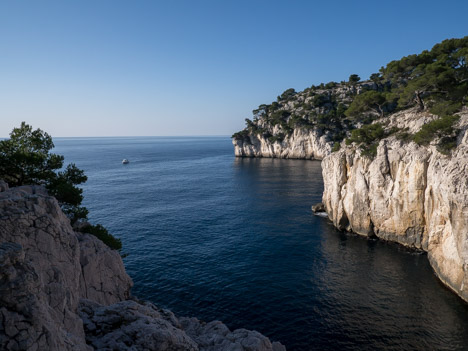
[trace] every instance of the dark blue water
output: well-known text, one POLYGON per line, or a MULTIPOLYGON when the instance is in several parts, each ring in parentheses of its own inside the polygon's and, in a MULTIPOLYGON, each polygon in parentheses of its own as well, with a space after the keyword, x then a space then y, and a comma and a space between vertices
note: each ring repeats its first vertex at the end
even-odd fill
POLYGON ((442 286, 432 272, 425 255, 408 252, 397 245, 368 240, 336 231, 326 219, 311 215, 310 206, 320 201, 323 187, 320 163, 316 161, 265 159, 235 159, 229 138, 101 138, 57 139, 55 152, 66 155, 66 162, 74 162, 87 173, 89 178, 85 188, 85 205, 89 208, 91 221, 105 225, 123 241, 126 267, 135 284, 133 291, 136 296, 147 299, 180 315, 195 316, 204 320, 222 319, 230 328, 242 327, 258 330, 272 339, 282 342, 291 350, 411 350, 454 350, 468 348, 468 307, 459 298, 442 286), (130 165, 121 165, 122 158, 130 159, 130 165))

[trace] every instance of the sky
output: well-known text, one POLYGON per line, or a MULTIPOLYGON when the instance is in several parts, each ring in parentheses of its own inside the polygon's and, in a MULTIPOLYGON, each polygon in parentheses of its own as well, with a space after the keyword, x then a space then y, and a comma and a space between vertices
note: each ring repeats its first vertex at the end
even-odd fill
POLYGON ((264 103, 270 103, 286 89, 293 88, 299 91, 314 84, 345 80, 354 73, 365 79, 392 60, 428 49, 444 39, 468 36, 468 0, 424 1, 330 1, 194 0, 151 1, 137 0, 25 1, 3 0, 0 4, 0 137, 5 137, 23 121, 56 137, 79 136, 143 136, 230 135, 244 127, 244 120, 251 117, 253 109, 264 103))

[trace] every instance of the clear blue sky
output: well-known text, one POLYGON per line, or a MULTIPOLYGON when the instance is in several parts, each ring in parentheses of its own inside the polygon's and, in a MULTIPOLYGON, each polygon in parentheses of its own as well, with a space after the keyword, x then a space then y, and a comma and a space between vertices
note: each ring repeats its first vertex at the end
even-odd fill
POLYGON ((6 0, 0 3, 0 137, 4 137, 23 120, 56 136, 187 135, 230 135, 243 127, 244 121, 259 104, 272 102, 282 91, 292 87, 298 90, 323 82, 346 80, 352 72, 365 78, 391 60, 427 49, 443 39, 468 35, 468 1, 319 1, 205 1, 201 0, 129 1, 104 0, 82 1, 22 1, 6 0))

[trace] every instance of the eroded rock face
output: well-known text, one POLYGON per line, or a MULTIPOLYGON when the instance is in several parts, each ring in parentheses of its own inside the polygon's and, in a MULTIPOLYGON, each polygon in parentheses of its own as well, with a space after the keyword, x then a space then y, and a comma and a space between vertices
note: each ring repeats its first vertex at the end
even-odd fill
POLYGON ((282 158, 305 159, 316 159, 321 160, 331 152, 332 143, 326 135, 322 135, 319 131, 313 129, 309 130, 296 128, 291 135, 286 136, 284 140, 273 142, 259 134, 250 134, 248 139, 233 139, 234 150, 236 157, 271 157, 282 158))
POLYGON ((84 322, 87 342, 97 350, 144 350, 175 351, 192 350, 215 351, 234 350, 281 351, 286 349, 280 343, 271 343, 269 339, 257 332, 240 329, 231 332, 225 325, 218 321, 207 323, 202 322, 195 318, 178 318, 170 311, 161 309, 150 303, 144 303, 128 300, 109 306, 103 306, 87 300, 82 300, 80 307, 80 314, 84 322))
MULTIPOLYGON (((55 199, 46 195, 45 188, 34 186, 23 186, 0 192, 0 243, 14 243, 21 249, 17 260, 3 260, 2 265, 11 272, 16 270, 15 274, 4 276, 10 284, 17 284, 19 289, 15 291, 7 285, 6 290, 12 290, 10 294, 3 294, 2 309, 4 330, 0 331, 8 335, 6 325, 19 326, 18 320, 33 326, 26 329, 21 338, 28 346, 20 349, 34 349, 35 345, 44 345, 40 335, 46 335, 48 350, 89 350, 84 340, 84 334, 81 320, 76 313, 79 300, 81 266, 79 261, 80 247, 76 236, 70 226, 69 221, 60 209, 55 199), (18 303, 16 293, 21 295, 25 302, 24 306, 18 303)), ((1 343, 0 348, 8 349, 8 343, 1 343)))
POLYGON ((110 249, 94 236, 75 232, 54 198, 47 195, 44 188, 37 186, 26 186, 9 189, 7 184, 0 181, 0 350, 42 350, 59 351, 124 350, 261 350, 285 350, 281 344, 273 343, 259 333, 242 330, 231 332, 220 322, 205 323, 189 318, 177 319, 170 311, 162 310, 151 304, 129 300, 132 281, 126 273, 119 253, 110 249))
POLYGON ((92 235, 79 233, 76 233, 80 246, 80 263, 81 267, 80 284, 80 297, 95 301, 101 304, 107 305, 128 299, 130 296, 130 291, 133 284, 131 278, 127 275, 120 256, 118 252, 109 248, 98 239, 92 235))
POLYGON ((84 334, 81 320, 71 313, 67 306, 51 306, 50 300, 44 292, 40 274, 33 264, 25 259, 25 253, 20 244, 12 243, 1 243, 0 248, 0 350, 93 350, 84 343, 84 334), (62 326, 58 318, 63 316, 66 321, 62 326), (74 328, 70 323, 75 323, 74 328))
MULTIPOLYGON (((352 147, 347 147, 325 158, 322 162, 324 185, 323 202, 329 217, 337 228, 354 232, 363 235, 373 235, 386 240, 394 241, 407 246, 427 251, 430 262, 439 278, 464 299, 468 302, 468 133, 465 128, 468 124, 468 114, 464 113, 459 122, 463 130, 459 138, 459 144, 451 156, 445 156, 438 152, 434 146, 421 147, 414 143, 404 143, 393 137, 382 140, 379 145, 377 155, 373 160, 361 156, 359 151, 352 147)), ((423 116, 405 116, 410 128, 420 122, 413 120, 423 116)))

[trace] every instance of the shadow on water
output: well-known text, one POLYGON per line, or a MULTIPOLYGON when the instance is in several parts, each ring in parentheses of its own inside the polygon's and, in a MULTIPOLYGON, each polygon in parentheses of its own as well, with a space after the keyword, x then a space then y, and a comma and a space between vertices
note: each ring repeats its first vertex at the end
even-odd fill
POLYGON ((234 158, 229 140, 225 138, 130 138, 126 140, 116 140, 104 139, 61 141, 56 144, 60 152, 86 171, 89 181, 85 189, 85 200, 94 221, 102 223, 123 240, 124 248, 130 254, 124 262, 135 283, 134 294, 168 308, 180 315, 196 316, 204 320, 222 319, 231 329, 242 327, 257 330, 283 343, 291 350, 408 350, 449 350, 464 349, 468 343, 468 307, 457 296, 443 288, 431 270, 426 255, 405 250, 398 246, 337 231, 328 220, 311 214, 310 206, 320 201, 323 189, 320 161, 234 158), (130 167, 121 168, 121 155, 131 160, 130 167))

